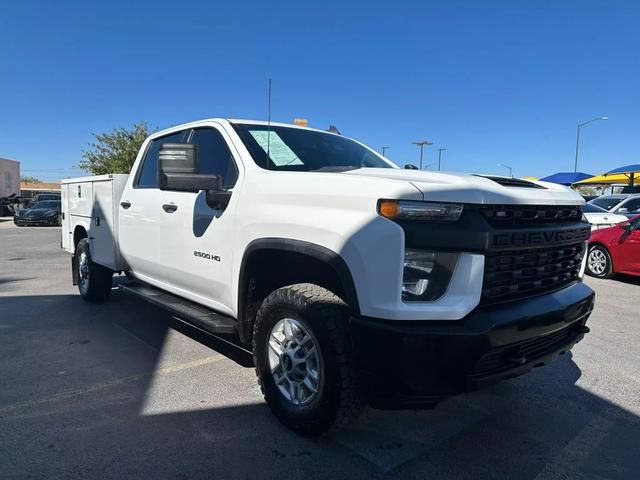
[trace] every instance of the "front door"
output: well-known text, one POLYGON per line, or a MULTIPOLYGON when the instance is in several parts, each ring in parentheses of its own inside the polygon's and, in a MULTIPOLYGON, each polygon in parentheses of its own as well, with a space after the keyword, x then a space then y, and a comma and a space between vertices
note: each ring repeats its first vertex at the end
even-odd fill
POLYGON ((620 271, 623 271, 627 273, 640 274, 640 217, 631 222, 633 230, 629 232, 624 232, 619 239, 619 243, 616 254, 619 262, 621 266, 620 271))
MULTIPOLYGON (((223 313, 232 314, 235 302, 231 294, 231 271, 234 236, 234 212, 238 194, 232 195, 229 205, 224 210, 214 210, 206 204, 204 191, 196 193, 186 192, 162 191, 162 210, 160 214, 160 251, 163 267, 170 278, 174 293, 205 304, 223 313)), ((224 188, 231 190, 239 188, 237 163, 230 149, 226 133, 214 127, 205 127, 192 130, 189 143, 198 144, 198 171, 202 174, 216 174, 222 176, 224 188)))
POLYGON ((179 143, 184 141, 187 131, 181 131, 151 140, 147 146, 144 156, 137 168, 137 172, 132 172, 120 200, 119 208, 118 234, 120 250, 131 271, 142 280, 161 286, 165 284, 167 279, 160 260, 160 222, 162 210, 162 193, 157 186, 158 153, 160 146, 164 143, 179 143))

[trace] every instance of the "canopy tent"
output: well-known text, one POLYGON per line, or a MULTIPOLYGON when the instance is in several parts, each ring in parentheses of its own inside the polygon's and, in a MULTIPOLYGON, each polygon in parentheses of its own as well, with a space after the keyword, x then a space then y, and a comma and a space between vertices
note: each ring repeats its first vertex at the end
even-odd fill
POLYGON ((540 179, 542 181, 560 184, 564 185, 569 186, 579 181, 593 176, 582 172, 559 172, 554 174, 540 179))
POLYGON ((640 164, 632 164, 616 168, 604 174, 605 177, 611 175, 617 174, 626 177, 626 183, 630 186, 632 186, 637 182, 634 180, 640 177, 640 164))
MULTIPOLYGON (((624 174, 607 174, 603 175, 598 175, 573 183, 577 186, 584 185, 625 185, 629 184, 630 180, 628 176, 624 174)), ((634 176, 634 182, 636 185, 640 185, 640 175, 634 176)))

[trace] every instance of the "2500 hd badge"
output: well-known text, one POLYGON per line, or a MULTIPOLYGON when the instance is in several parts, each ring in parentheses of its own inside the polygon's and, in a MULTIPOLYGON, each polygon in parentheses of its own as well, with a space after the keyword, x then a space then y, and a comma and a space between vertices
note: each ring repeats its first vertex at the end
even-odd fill
POLYGON ((217 255, 214 255, 209 253, 197 251, 194 251, 194 256, 209 260, 220 262, 221 261, 221 257, 217 255))

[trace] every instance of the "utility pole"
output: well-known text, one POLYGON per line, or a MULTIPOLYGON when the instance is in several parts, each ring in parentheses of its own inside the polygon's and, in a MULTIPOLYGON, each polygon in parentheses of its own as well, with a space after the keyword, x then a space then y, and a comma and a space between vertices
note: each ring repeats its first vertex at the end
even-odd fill
POLYGON ((441 169, 441 162, 442 152, 443 152, 447 149, 443 148, 438 148, 438 171, 442 170, 441 169))
POLYGON ((419 170, 422 170, 423 160, 423 147, 426 145, 432 145, 433 143, 429 141, 424 140, 422 141, 415 141, 411 143, 414 144, 420 147, 420 155, 419 170))
POLYGON ((387 149, 389 149, 389 147, 387 146, 382 146, 381 148, 382 152, 382 156, 385 157, 386 157, 386 153, 385 155, 387 149))
POLYGON ((512 169, 512 167, 504 164, 499 164, 497 165, 505 168, 508 169, 509 173, 509 177, 513 178, 512 169))
POLYGON ((593 119, 586 122, 580 123, 577 124, 576 147, 575 152, 574 173, 577 172, 578 159, 579 145, 580 133, 581 127, 582 127, 597 120, 608 120, 608 118, 605 114, 605 116, 601 116, 593 119))

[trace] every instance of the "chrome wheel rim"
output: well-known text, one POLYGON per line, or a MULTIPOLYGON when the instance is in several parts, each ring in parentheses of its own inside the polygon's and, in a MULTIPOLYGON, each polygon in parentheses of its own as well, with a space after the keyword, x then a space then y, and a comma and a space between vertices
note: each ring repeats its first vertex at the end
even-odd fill
POLYGON ((83 292, 87 291, 89 283, 89 262, 87 254, 85 252, 81 252, 79 258, 78 262, 79 284, 80 287, 83 292))
POLYGON ((589 254, 588 258, 588 262, 589 268, 593 273, 600 275, 606 271, 607 265, 607 259, 605 253, 598 249, 593 249, 589 254))
POLYGON ((285 318, 278 321, 271 330, 268 341, 268 347, 269 363, 272 375, 276 385, 283 396, 294 405, 306 405, 313 401, 317 394, 322 373, 320 355, 319 351, 316 345, 316 341, 310 332, 298 321, 290 318, 285 318))

